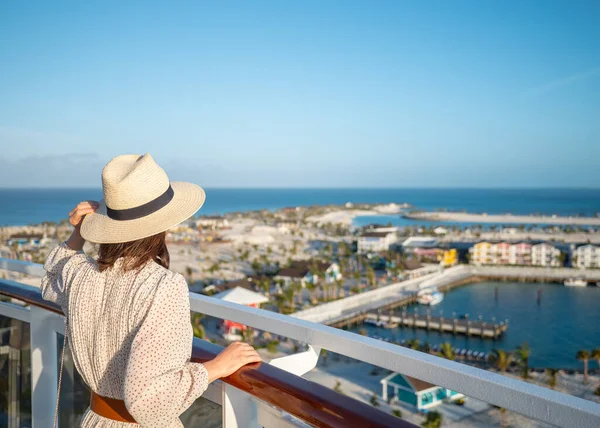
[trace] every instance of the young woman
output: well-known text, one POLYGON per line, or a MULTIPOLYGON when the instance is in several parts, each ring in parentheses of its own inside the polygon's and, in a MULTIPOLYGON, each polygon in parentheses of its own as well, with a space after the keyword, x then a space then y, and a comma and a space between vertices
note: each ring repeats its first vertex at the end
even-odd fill
POLYGON ((102 173, 104 200, 100 203, 89 201, 78 204, 68 215, 74 230, 69 239, 51 252, 45 264, 46 274, 40 287, 44 298, 61 305, 67 319, 67 334, 76 368, 92 391, 91 404, 82 421, 82 427, 124 427, 136 423, 146 427, 182 427, 179 417, 205 390, 211 381, 230 375, 243 365, 260 361, 260 357, 251 346, 241 343, 233 343, 213 360, 202 364, 190 362, 193 335, 191 326, 188 287, 182 275, 169 271, 169 255, 165 242, 166 231, 190 217, 201 207, 205 199, 204 190, 191 183, 170 182, 164 171, 147 155, 120 155, 107 164, 102 173), (85 240, 100 244, 97 261, 82 252, 85 240))

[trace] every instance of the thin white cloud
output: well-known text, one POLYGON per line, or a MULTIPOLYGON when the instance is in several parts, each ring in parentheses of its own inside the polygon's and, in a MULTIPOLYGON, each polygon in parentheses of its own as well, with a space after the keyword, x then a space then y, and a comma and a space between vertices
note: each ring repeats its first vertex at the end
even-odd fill
POLYGON ((586 71, 575 73, 565 77, 557 79, 540 86, 530 89, 524 93, 524 97, 527 98, 538 96, 578 82, 592 78, 596 76, 600 76, 600 67, 596 67, 586 71))

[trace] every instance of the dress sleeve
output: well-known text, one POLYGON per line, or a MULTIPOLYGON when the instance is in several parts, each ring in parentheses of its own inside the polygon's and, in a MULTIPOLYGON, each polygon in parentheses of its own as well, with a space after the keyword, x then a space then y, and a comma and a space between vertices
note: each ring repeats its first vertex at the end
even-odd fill
POLYGON ((84 268, 93 265, 95 262, 82 251, 76 251, 71 249, 66 243, 62 243, 49 254, 44 265, 46 273, 42 279, 40 288, 44 299, 58 304, 64 309, 67 305, 69 292, 73 281, 78 272, 84 268))
POLYGON ((171 275, 172 279, 164 280, 159 285, 146 315, 133 340, 124 380, 124 398, 127 408, 138 424, 147 427, 162 427, 167 426, 190 406, 208 388, 208 373, 203 364, 190 362, 193 337, 193 332, 190 320, 190 309, 187 283, 182 275, 171 275))

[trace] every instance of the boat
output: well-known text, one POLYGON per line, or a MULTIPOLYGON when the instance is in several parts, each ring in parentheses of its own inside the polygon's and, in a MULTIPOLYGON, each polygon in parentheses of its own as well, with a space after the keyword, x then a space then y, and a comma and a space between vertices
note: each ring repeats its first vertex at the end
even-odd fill
POLYGON ((419 304, 432 306, 437 304, 443 301, 444 297, 443 293, 436 290, 438 289, 428 288, 424 288, 417 293, 417 301, 419 304))
POLYGON ((582 278, 571 278, 564 281, 564 285, 566 286, 579 287, 586 287, 587 285, 587 281, 586 281, 582 278))
POLYGON ((364 320, 364 323, 378 327, 383 327, 387 324, 383 321, 372 319, 368 318, 364 320))

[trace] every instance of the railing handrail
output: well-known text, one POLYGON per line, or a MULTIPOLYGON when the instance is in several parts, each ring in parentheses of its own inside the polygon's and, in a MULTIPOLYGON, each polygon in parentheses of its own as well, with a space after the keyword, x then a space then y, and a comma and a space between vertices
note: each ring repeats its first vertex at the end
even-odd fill
MULTIPOLYGON (((390 427, 415 427, 415 425, 379 410, 367 404, 336 392, 317 383, 307 380, 266 363, 247 365, 222 380, 262 401, 272 405, 315 426, 326 427, 345 428, 349 426, 390 427)), ((62 309, 57 305, 42 298, 41 291, 35 287, 0 278, 0 295, 17 299, 25 303, 63 315, 62 309)), ((194 337, 191 361, 202 363, 214 358, 224 349, 220 346, 194 337)))
POLYGON ((230 320, 316 346, 450 389, 478 399, 554 425, 565 427, 593 427, 600 426, 600 404, 528 383, 502 375, 367 337, 315 323, 276 313, 236 304, 190 292, 190 301, 192 310, 222 319, 230 320))

